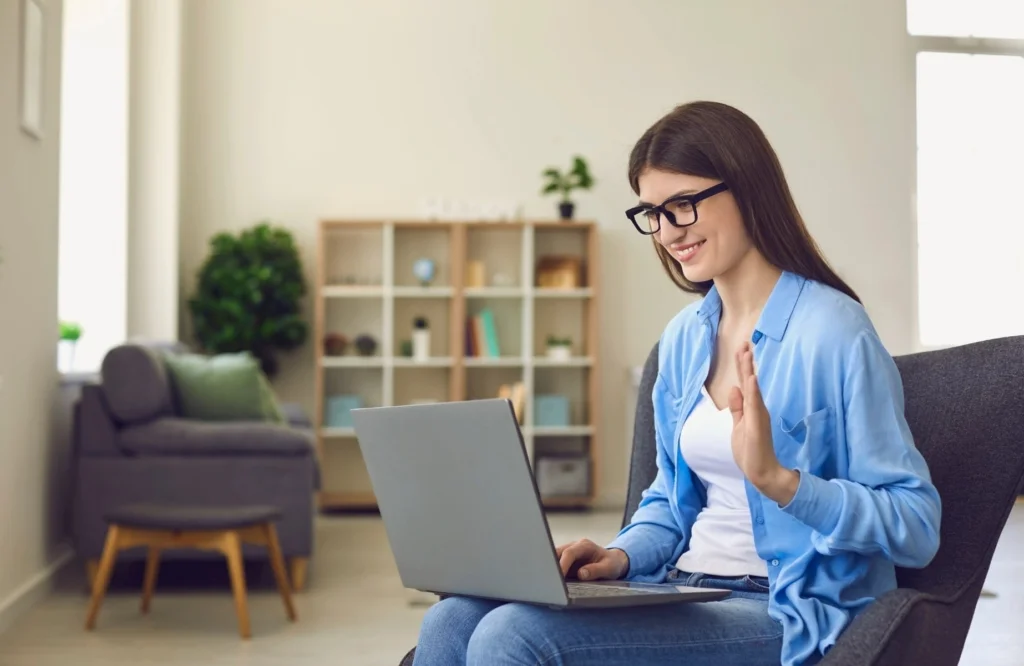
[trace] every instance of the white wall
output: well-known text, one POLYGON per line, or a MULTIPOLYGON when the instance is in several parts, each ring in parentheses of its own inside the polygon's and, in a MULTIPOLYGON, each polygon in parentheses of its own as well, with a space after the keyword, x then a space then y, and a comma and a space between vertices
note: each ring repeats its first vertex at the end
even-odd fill
POLYGON ((0 596, 0 630, 32 598, 37 597, 49 570, 67 552, 61 545, 66 479, 62 470, 66 452, 59 451, 51 413, 58 399, 56 372, 59 138, 62 1, 46 0, 47 24, 45 66, 44 138, 38 142, 19 130, 20 2, 0 1, 0 254, 0 458, 0 596))
MULTIPOLYGON (((804 0, 708 2, 693 0, 640 0, 636 2, 451 0, 417 3, 396 0, 187 0, 183 27, 182 300, 189 295, 209 237, 217 230, 239 228, 269 216, 293 227, 311 271, 317 219, 327 216, 417 216, 421 198, 438 194, 467 199, 518 197, 527 216, 552 217, 555 201, 538 197, 542 167, 565 164, 576 151, 590 158, 600 185, 579 198, 579 217, 597 219, 603 228, 603 343, 605 459, 603 486, 606 500, 618 501, 624 490, 626 368, 641 362, 665 323, 688 300, 664 277, 648 241, 634 233, 621 212, 636 200, 625 179, 628 151, 645 128, 679 102, 706 97, 736 104, 758 119, 778 150, 810 228, 836 267, 862 295, 891 351, 906 352, 911 347, 912 297, 913 66, 905 35, 903 2, 882 0, 845 3, 804 0)), ((284 397, 312 405, 312 353, 309 345, 288 360, 278 386, 284 397)))

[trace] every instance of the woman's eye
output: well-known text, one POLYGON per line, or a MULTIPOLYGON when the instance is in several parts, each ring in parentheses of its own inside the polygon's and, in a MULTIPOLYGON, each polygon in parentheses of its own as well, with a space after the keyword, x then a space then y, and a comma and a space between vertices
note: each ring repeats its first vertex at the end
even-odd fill
POLYGON ((688 200, 682 200, 671 203, 671 208, 673 211, 680 212, 690 212, 693 208, 692 203, 688 200))

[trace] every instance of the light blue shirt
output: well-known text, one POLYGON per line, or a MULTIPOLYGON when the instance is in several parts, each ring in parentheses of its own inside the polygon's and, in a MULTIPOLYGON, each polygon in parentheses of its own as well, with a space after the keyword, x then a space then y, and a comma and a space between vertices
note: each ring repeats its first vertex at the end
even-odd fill
MULTIPOLYGON (((938 550, 941 503, 925 461, 916 448, 905 418, 902 380, 861 304, 827 285, 784 272, 773 289, 753 333, 755 364, 761 393, 771 418, 774 449, 781 465, 801 472, 796 496, 782 507, 745 481, 757 554, 767 562, 770 583, 769 614, 783 625, 782 665, 788 666, 816 660, 830 648, 853 618, 876 598, 896 587, 895 566, 914 568, 926 567, 938 550)), ((608 547, 624 549, 630 560, 628 580, 663 582, 689 541, 692 526, 707 499, 703 485, 689 470, 678 445, 681 426, 697 402, 709 368, 723 302, 714 287, 703 299, 688 306, 671 320, 660 339, 657 378, 652 394, 656 435, 658 473, 632 519, 608 547)))

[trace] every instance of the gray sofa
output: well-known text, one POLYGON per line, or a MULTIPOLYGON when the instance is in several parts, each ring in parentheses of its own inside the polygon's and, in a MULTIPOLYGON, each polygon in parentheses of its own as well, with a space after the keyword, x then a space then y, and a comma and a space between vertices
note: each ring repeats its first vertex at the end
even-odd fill
MULTIPOLYGON (((106 354, 98 383, 85 385, 73 413, 73 452, 72 535, 77 554, 93 567, 102 553, 106 531, 105 513, 119 505, 139 502, 186 506, 222 507, 252 504, 277 506, 283 514, 277 527, 282 553, 289 562, 294 587, 303 588, 307 564, 313 552, 313 525, 318 474, 311 422, 295 406, 281 405, 289 424, 258 422, 205 422, 181 418, 161 354, 187 352, 181 343, 151 344, 123 344, 106 354)), ((216 557, 201 551, 185 550, 164 552, 162 560, 216 557)), ((267 560, 265 549, 245 546, 245 559, 267 560)), ((145 559, 144 549, 123 553, 118 560, 145 559)))

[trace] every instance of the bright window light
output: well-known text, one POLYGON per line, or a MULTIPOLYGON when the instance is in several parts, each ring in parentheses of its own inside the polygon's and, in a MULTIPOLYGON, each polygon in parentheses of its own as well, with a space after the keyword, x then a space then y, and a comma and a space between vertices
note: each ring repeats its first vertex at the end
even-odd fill
POLYGON ((917 55, 917 168, 918 294, 920 343, 926 347, 941 347, 1024 333, 1024 150, 1024 57, 922 52, 917 55))
POLYGON ((1024 0, 907 0, 907 21, 910 34, 939 36, 1018 39, 1024 39, 1024 0))

